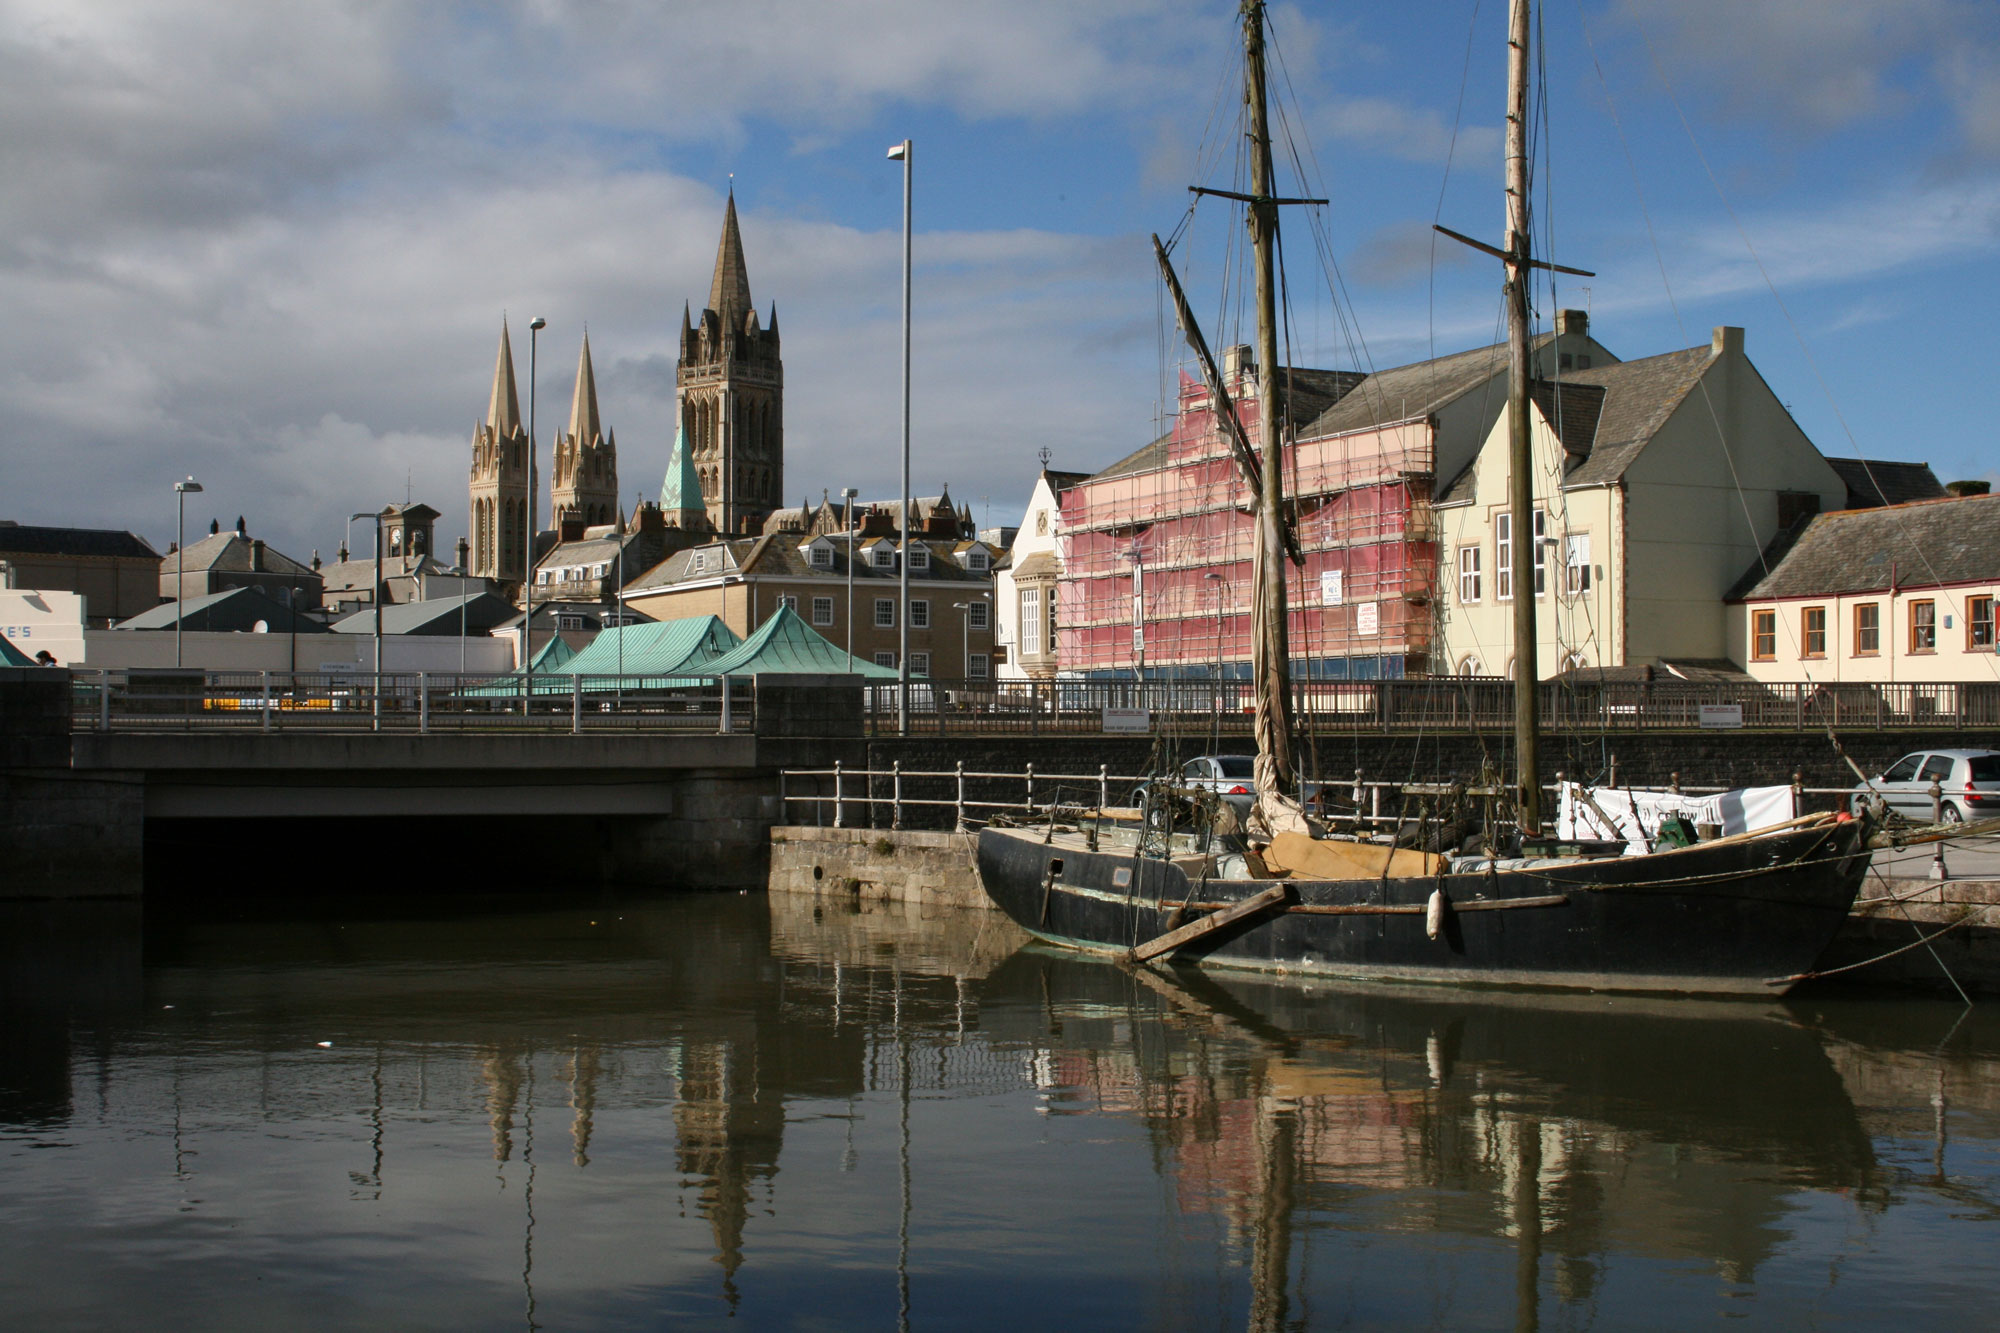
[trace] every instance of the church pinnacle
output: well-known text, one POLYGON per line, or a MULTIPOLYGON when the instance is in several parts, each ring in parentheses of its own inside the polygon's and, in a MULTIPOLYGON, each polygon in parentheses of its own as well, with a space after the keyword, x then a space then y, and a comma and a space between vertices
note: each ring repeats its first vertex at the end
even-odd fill
POLYGON ((520 416, 511 348, 507 323, 503 316, 503 325, 486 422, 499 437, 509 437, 521 433, 520 416))
POLYGON ((587 329, 583 338, 568 430, 570 435, 581 442, 593 442, 602 436, 587 329))
POLYGON ((619 513, 615 436, 607 437, 601 427, 587 330, 580 353, 568 430, 557 435, 554 446, 551 499, 552 525, 561 533, 567 521, 581 524, 587 528, 612 522, 619 513))

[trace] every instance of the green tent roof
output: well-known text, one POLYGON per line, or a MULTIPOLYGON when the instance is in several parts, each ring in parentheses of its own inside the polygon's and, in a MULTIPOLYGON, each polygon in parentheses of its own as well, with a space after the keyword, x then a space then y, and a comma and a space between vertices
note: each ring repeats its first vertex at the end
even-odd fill
POLYGON ((616 627, 601 632, 596 639, 559 668, 563 673, 578 675, 614 675, 622 670, 625 675, 680 675, 702 668, 705 663, 737 647, 743 641, 716 616, 710 615, 616 627))
POLYGON ((4 638, 0 638, 0 665, 15 666, 31 666, 36 665, 33 659, 22 653, 4 638))
POLYGON ((703 664, 702 670, 705 675, 804 674, 854 674, 873 679, 898 679, 898 672, 849 655, 813 630, 788 604, 783 606, 752 635, 734 649, 703 664))

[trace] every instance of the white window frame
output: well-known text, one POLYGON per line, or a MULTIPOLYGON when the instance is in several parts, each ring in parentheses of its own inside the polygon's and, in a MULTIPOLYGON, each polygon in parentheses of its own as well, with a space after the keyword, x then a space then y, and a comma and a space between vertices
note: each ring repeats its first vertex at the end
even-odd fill
POLYGON ((1513 598, 1513 575, 1511 513, 1502 512, 1495 515, 1496 585, 1496 601, 1511 602, 1513 598))
POLYGON ((895 560, 895 550, 885 542, 873 549, 872 556, 872 567, 885 569, 894 568, 895 560))
POLYGON ((990 564, 990 560, 987 552, 981 549, 974 549, 967 552, 966 567, 969 572, 986 572, 990 564))
POLYGON ((1458 547, 1459 581, 1459 599, 1462 604, 1475 604, 1481 601, 1482 589, 1482 570, 1481 566, 1483 547, 1479 544, 1466 544, 1458 547))
POLYGON ((928 547, 919 543, 911 545, 908 549, 909 568, 913 571, 928 570, 930 566, 930 552, 928 547))
POLYGON ((914 652, 910 653, 910 675, 914 677, 919 676, 928 677, 930 666, 930 654, 926 652, 914 652))
POLYGON ((914 630, 927 630, 931 628, 930 605, 928 599, 912 599, 909 604, 909 627, 914 630))
POLYGON ((892 669, 896 667, 896 655, 894 651, 879 651, 874 654, 874 661, 875 665, 892 669))
POLYGON ((1545 597, 1547 590, 1548 543, 1545 539, 1547 534, 1547 512, 1537 508, 1533 513, 1533 532, 1534 544, 1532 549, 1533 559, 1534 591, 1537 598, 1545 597))
POLYGON ((1564 587, 1567 596, 1581 596, 1589 594, 1592 586, 1591 551, 1590 533, 1568 533, 1564 539, 1565 558, 1564 587))
POLYGON ((892 629, 897 627, 895 598, 875 598, 873 626, 883 629, 892 629))
POLYGON ((1019 588, 1019 638, 1023 654, 1040 655, 1042 651, 1042 590, 1039 586, 1019 588))
POLYGON ((984 631, 990 628, 989 602, 978 600, 967 604, 967 628, 974 631, 984 631))
POLYGON ((967 666, 967 678, 972 679, 988 679, 990 672, 990 658, 988 653, 973 653, 969 655, 967 666))
POLYGON ((829 596, 815 596, 812 601, 812 624, 816 626, 832 626, 835 622, 835 599, 829 596))
POLYGON ((816 568, 831 568, 833 564, 833 551, 829 546, 815 545, 810 548, 809 557, 809 564, 816 568))

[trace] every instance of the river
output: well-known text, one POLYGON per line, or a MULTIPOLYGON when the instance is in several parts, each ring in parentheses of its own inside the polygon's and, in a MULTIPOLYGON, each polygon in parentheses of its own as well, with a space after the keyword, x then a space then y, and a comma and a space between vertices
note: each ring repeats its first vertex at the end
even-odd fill
POLYGON ((585 892, 562 900, 453 900, 290 909, 11 905, 0 916, 0 1308, 9 1327, 617 1329, 708 1323, 754 1328, 1679 1328, 1731 1317, 1780 1328, 1988 1327, 2000 1280, 2000 1018, 1939 1000, 1821 995, 1768 1004, 1302 987, 1281 982, 1148 973, 1033 950, 1002 920, 756 894, 634 899, 585 892))

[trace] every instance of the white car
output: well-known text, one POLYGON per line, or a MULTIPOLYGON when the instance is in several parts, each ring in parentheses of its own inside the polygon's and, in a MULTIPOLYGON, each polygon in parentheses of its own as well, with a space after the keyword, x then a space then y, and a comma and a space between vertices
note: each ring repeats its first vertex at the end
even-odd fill
MULTIPOLYGON (((1871 782, 1891 811, 1917 821, 1928 822, 1934 817, 1930 786, 1935 780, 1942 791, 1938 816, 1947 824, 2000 815, 2000 752, 1969 749, 1921 751, 1903 756, 1871 782)), ((1855 789, 1851 807, 1858 813, 1874 798, 1866 785, 1855 789)))

